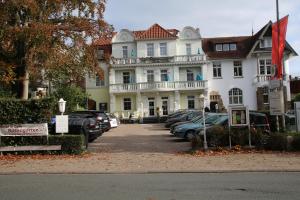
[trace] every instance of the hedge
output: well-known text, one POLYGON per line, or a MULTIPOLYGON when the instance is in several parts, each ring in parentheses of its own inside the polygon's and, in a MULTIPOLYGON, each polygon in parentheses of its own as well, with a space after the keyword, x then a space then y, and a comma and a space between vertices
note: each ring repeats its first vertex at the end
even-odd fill
MULTIPOLYGON (((277 151, 300 151, 300 134, 289 135, 282 133, 276 133, 266 134, 262 132, 264 131, 259 130, 255 130, 251 129, 251 145, 255 146, 257 149, 261 149, 277 151), (289 142, 288 137, 292 137, 289 142)), ((229 146, 229 136, 228 129, 224 129, 222 126, 217 126, 207 130, 207 142, 210 147, 215 148, 229 146)), ((231 130, 231 142, 232 146, 236 145, 245 146, 249 146, 249 134, 248 129, 238 129, 236 128, 231 130)), ((203 140, 203 135, 201 139, 203 140)))
POLYGON ((22 100, 10 98, 0 98, 0 125, 3 124, 8 124, 31 123, 44 123, 49 122, 52 112, 53 109, 56 104, 53 98, 48 98, 32 100, 22 100))
POLYGON ((5 136, 1 137, 1 146, 20 146, 41 145, 62 145, 62 147, 61 151, 47 151, 19 152, 17 153, 24 154, 38 153, 49 154, 78 154, 82 153, 85 149, 84 142, 85 140, 84 135, 49 135, 48 138, 48 143, 47 141, 47 137, 45 136, 5 136))

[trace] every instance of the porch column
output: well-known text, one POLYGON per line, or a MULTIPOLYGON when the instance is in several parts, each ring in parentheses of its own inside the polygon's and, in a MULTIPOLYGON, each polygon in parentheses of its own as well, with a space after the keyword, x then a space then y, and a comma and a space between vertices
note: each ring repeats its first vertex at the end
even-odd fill
POLYGON ((156 112, 158 110, 156 110, 158 106, 159 110, 160 117, 162 114, 162 109, 161 98, 159 94, 159 92, 156 93, 155 101, 155 116, 157 113, 156 112))
POLYGON ((180 101, 180 95, 179 91, 175 91, 174 94, 174 100, 175 98, 174 103, 174 111, 176 111, 180 109, 181 108, 180 101))
POLYGON ((116 112, 115 108, 116 98, 114 94, 110 94, 110 112, 112 113, 116 112))
POLYGON ((115 69, 110 69, 109 76, 109 84, 115 84, 115 69))
POLYGON ((138 92, 136 96, 136 107, 137 111, 141 117, 142 114, 142 106, 143 108, 142 103, 142 97, 140 92, 138 92))
POLYGON ((178 66, 174 66, 173 68, 174 72, 174 82, 179 81, 180 81, 180 77, 179 68, 178 66))

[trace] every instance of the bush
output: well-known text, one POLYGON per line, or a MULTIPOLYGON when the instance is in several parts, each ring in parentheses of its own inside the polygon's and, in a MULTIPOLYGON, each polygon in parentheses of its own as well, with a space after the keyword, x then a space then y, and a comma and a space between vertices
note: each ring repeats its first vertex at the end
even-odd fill
POLYGON ((228 146, 229 144, 229 139, 228 130, 221 126, 215 126, 207 130, 207 141, 209 146, 212 147, 218 148, 219 147, 228 146))
POLYGON ((84 141, 85 139, 83 135, 49 135, 48 139, 48 143, 47 141, 47 137, 45 136, 14 136, 16 137, 10 136, 5 136, 1 137, 1 146, 20 146, 41 145, 62 145, 62 147, 61 151, 47 151, 19 152, 17 153, 26 154, 36 153, 57 154, 79 154, 83 152, 85 148, 84 147, 84 141))
POLYGON ((284 134, 273 133, 264 137, 265 143, 263 145, 264 149, 269 150, 283 151, 287 150, 287 136, 284 134))
POLYGON ((21 100, 10 98, 4 98, 0 99, 0 125, 3 124, 7 124, 30 123, 44 123, 49 122, 55 103, 53 98, 48 98, 33 100, 21 100))
POLYGON ((291 143, 291 150, 294 151, 300 151, 300 135, 295 135, 294 134, 293 139, 291 143))

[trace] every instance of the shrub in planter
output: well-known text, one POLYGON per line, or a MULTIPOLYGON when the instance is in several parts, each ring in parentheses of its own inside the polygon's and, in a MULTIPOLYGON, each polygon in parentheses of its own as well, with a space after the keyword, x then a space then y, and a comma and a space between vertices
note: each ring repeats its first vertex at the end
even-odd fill
POLYGON ((18 152, 16 153, 23 154, 41 153, 46 154, 78 154, 82 153, 85 149, 84 145, 84 141, 85 139, 83 135, 49 135, 48 140, 47 142, 47 136, 28 136, 24 137, 20 136, 16 137, 9 136, 1 137, 1 143, 0 145, 5 146, 20 146, 41 145, 61 145, 62 147, 61 151, 37 151, 29 152, 31 151, 22 152, 18 152))
POLYGON ((212 147, 219 148, 217 147, 227 146, 229 145, 228 134, 228 130, 226 129, 222 126, 214 126, 208 129, 207 130, 207 137, 208 145, 212 147))
POLYGON ((270 150, 281 151, 285 151, 287 148, 287 136, 285 134, 271 133, 270 135, 266 136, 265 137, 265 144, 263 144, 264 149, 270 150))
POLYGON ((300 135, 295 135, 294 134, 293 139, 291 143, 291 150, 294 151, 300 151, 300 135))

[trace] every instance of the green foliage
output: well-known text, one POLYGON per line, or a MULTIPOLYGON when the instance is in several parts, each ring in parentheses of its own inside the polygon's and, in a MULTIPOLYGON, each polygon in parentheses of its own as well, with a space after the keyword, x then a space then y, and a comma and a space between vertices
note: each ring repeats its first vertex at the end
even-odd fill
POLYGON ((295 135, 294 134, 293 139, 291 143, 291 150, 294 151, 300 151, 300 135, 298 134, 299 135, 295 135))
POLYGON ((285 134, 273 133, 272 134, 264 136, 264 141, 265 141, 263 145, 264 149, 269 150, 283 151, 287 150, 287 136, 285 134))
POLYGON ((300 101, 300 93, 299 93, 296 95, 295 96, 293 100, 295 102, 300 101))
POLYGON ((217 148, 223 146, 227 146, 229 142, 228 130, 225 130, 225 128, 221 126, 215 126, 207 130, 207 138, 208 144, 209 146, 217 148))
POLYGON ((54 107, 56 103, 55 103, 53 98, 48 98, 33 100, 21 100, 9 98, 0 98, 0 124, 7 124, 30 123, 44 123, 49 122, 50 118, 52 114, 53 107, 54 107))
POLYGON ((20 154, 44 153, 49 154, 79 154, 83 152, 85 148, 84 147, 84 136, 82 135, 49 135, 48 139, 48 143, 47 141, 47 137, 45 136, 16 136, 18 137, 9 136, 1 137, 1 145, 4 146, 20 146, 41 145, 62 145, 62 147, 61 151, 35 151, 29 152, 31 151, 23 152, 17 152, 20 154))
MULTIPOLYGON (((85 107, 86 105, 87 94, 79 87, 72 85, 67 85, 69 86, 62 85, 64 86, 59 86, 54 93, 55 100, 56 102, 61 98, 63 98, 66 102, 66 112, 71 112, 77 109, 77 105, 82 106, 80 107, 85 107)), ((58 113, 58 108, 56 108, 57 110, 58 113)))

